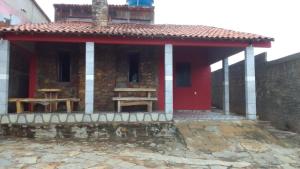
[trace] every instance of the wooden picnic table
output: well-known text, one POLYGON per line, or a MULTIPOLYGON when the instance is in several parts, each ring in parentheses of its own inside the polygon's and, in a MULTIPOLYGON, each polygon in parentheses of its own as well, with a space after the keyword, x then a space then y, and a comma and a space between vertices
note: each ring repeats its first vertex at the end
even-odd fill
MULTIPOLYGON (((44 94, 44 98, 47 99, 58 99, 58 94, 63 90, 59 89, 52 89, 48 88, 50 89, 44 88, 46 89, 38 89, 37 91, 44 94)), ((46 110, 47 111, 53 112, 52 111, 53 108, 53 111, 57 111, 58 103, 56 102, 52 103, 52 104, 50 103, 47 107, 45 104, 46 110)))
POLYGON ((16 104, 16 111, 17 113, 21 113, 24 112, 24 103, 40 103, 44 105, 44 104, 48 104, 55 103, 63 102, 65 103, 67 108, 67 112, 69 113, 73 111, 73 104, 74 102, 78 102, 81 100, 77 98, 68 98, 56 99, 52 99, 28 98, 11 98, 10 97, 9 102, 15 102, 16 104))
POLYGON ((122 106, 129 106, 146 105, 148 108, 148 112, 152 112, 153 106, 153 101, 157 101, 157 98, 151 96, 151 93, 156 92, 156 89, 150 88, 116 88, 115 87, 114 92, 118 93, 118 97, 113 97, 112 99, 113 101, 117 101, 117 111, 120 112, 122 111, 122 106), (121 94, 125 92, 143 92, 147 94, 147 96, 145 97, 128 96, 124 97, 121 94))

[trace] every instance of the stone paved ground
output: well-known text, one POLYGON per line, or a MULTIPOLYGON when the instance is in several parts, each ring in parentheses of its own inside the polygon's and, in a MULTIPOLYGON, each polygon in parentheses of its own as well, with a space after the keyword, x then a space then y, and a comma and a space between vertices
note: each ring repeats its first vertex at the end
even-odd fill
POLYGON ((162 138, 158 137, 154 139, 142 138, 95 140, 55 140, 15 138, 0 138, 0 168, 8 168, 37 169, 41 168, 50 169, 75 169, 80 168, 103 169, 122 169, 167 168, 177 169, 194 168, 211 168, 209 169, 242 168, 248 169, 255 168, 300 168, 300 139, 299 135, 287 132, 278 131, 267 125, 244 121, 229 122, 211 121, 185 121, 176 123, 178 131, 176 135, 162 138))

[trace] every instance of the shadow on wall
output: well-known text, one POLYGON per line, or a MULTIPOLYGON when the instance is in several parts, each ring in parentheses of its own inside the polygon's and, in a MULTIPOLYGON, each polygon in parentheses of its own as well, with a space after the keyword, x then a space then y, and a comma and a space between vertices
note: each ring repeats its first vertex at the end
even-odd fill
MULTIPOLYGON (((292 55, 276 60, 269 62, 266 61, 267 53, 263 53, 256 56, 255 60, 256 62, 256 79, 257 101, 257 113, 260 120, 270 121, 276 127, 283 130, 291 130, 300 133, 300 57, 300 53, 292 55)), ((230 66, 230 110, 235 113, 245 115, 245 99, 244 66, 244 60, 230 66)), ((223 85, 222 87, 223 75, 222 70, 219 70, 212 73, 212 93, 213 97, 212 102, 214 107, 222 108, 223 94, 223 85)))

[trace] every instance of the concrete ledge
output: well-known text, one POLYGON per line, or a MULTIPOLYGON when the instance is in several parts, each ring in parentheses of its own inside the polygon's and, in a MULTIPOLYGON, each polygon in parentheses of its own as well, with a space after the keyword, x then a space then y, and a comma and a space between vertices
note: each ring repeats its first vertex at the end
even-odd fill
POLYGON ((30 125, 35 124, 62 124, 85 123, 151 123, 170 122, 173 120, 170 114, 160 113, 112 113, 106 112, 108 113, 96 113, 92 114, 76 113, 42 113, 14 114, 10 114, 0 115, 0 124, 26 124, 30 125))

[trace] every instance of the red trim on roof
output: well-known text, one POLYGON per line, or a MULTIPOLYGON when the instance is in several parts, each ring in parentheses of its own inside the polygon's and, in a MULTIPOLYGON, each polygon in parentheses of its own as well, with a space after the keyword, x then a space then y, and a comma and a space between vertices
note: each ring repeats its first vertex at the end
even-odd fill
MULTIPOLYGON (((118 37, 100 37, 88 36, 90 37, 84 36, 80 37, 76 36, 48 35, 26 35, 6 34, 5 39, 12 41, 24 41, 47 42, 61 42, 76 43, 93 42, 101 44, 118 44, 123 45, 121 44, 140 45, 157 45, 172 44, 175 46, 194 46, 217 47, 239 47, 243 48, 249 46, 249 42, 229 41, 223 41, 219 40, 219 41, 198 40, 168 39, 152 39, 140 38, 118 37)), ((265 42, 254 42, 251 44, 255 47, 262 47, 267 48, 271 47, 271 41, 267 41, 265 42)))

